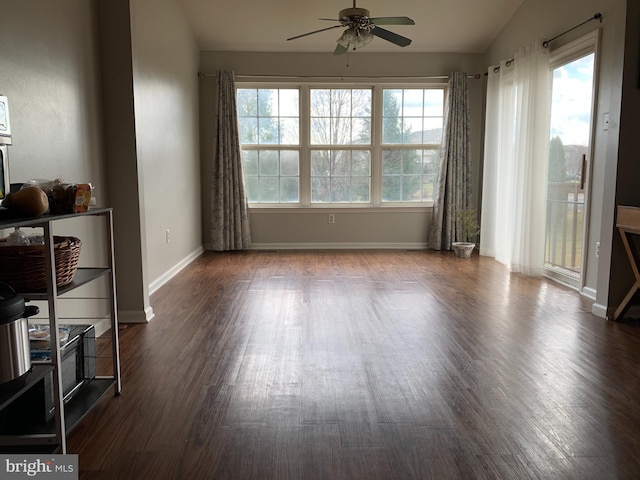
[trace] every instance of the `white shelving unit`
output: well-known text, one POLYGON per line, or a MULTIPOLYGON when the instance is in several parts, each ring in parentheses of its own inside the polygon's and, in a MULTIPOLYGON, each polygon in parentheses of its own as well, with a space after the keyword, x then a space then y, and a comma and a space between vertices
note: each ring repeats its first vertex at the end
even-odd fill
POLYGON ((52 425, 48 424, 34 431, 8 435, 0 435, 0 447, 10 447, 19 451, 47 451, 67 454, 66 434, 98 400, 109 388, 114 387, 114 395, 120 395, 121 387, 116 294, 115 283, 113 233, 113 214, 111 208, 99 208, 80 213, 56 215, 46 215, 42 217, 26 219, 18 218, 0 218, 0 229, 19 227, 38 227, 43 229, 45 246, 47 286, 46 292, 17 292, 30 300, 44 300, 48 302, 51 354, 51 364, 34 365, 32 371, 27 375, 23 388, 9 394, 0 395, 0 411, 11 404, 36 385, 47 375, 52 374, 55 413, 52 425), (68 292, 105 275, 108 276, 113 374, 109 376, 98 376, 82 388, 80 394, 64 405, 59 335, 58 298, 68 292), (52 223, 66 219, 95 216, 104 218, 107 241, 107 266, 93 268, 78 268, 71 283, 58 288, 56 284, 55 262, 54 257, 52 223))

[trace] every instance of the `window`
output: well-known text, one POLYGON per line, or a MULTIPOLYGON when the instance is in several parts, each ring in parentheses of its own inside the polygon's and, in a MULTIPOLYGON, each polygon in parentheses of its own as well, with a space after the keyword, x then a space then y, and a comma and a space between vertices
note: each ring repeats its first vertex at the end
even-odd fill
POLYGON ((299 146, 299 89, 237 89, 237 104, 240 140, 242 148, 243 174, 249 203, 284 203, 294 204, 299 202, 299 148, 294 148, 299 146))
POLYGON ((330 203, 370 203, 371 175, 371 106, 372 96, 371 89, 310 89, 310 142, 313 147, 310 152, 311 172, 311 204, 330 203), (352 148, 353 145, 364 145, 368 148, 352 148))
POLYGON ((382 121, 382 202, 432 202, 442 136, 444 93, 442 89, 384 89, 383 94, 382 121))
POLYGON ((250 205, 301 207, 330 205, 362 207, 403 206, 427 206, 432 204, 434 187, 438 171, 443 122, 444 87, 427 87, 387 88, 382 85, 349 88, 302 85, 295 88, 237 88, 240 135, 245 181, 250 205))

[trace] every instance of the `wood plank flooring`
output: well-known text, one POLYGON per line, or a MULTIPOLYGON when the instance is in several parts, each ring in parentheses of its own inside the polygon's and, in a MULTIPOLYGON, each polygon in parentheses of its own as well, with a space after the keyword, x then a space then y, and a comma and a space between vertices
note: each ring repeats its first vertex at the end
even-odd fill
POLYGON ((488 258, 457 259, 448 252, 400 251, 296 251, 276 252, 206 253, 151 297, 156 316, 148 325, 129 325, 120 330, 124 388, 121 397, 105 396, 69 436, 69 452, 80 454, 80 479, 190 480, 213 479, 640 479, 640 322, 609 322, 590 314, 591 302, 552 282, 509 273, 503 266, 488 258))

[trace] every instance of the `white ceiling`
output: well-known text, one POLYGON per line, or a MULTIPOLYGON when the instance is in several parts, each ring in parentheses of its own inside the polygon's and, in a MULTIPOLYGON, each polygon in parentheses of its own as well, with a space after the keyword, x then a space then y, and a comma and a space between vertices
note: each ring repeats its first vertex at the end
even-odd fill
MULTIPOLYGON (((340 10, 353 7, 352 0, 327 0, 314 2, 298 0, 179 0, 185 11, 201 50, 222 51, 322 52, 332 52, 335 47, 335 40, 342 34, 343 28, 337 28, 291 41, 286 38, 338 24, 318 18, 336 19, 340 10)), ((370 52, 397 52, 483 53, 524 0, 399 0, 395 1, 375 0, 359 0, 356 7, 369 9, 371 17, 398 16, 408 16, 416 22, 414 26, 384 26, 389 30, 412 39, 412 44, 403 48, 378 38, 363 48, 370 52)))

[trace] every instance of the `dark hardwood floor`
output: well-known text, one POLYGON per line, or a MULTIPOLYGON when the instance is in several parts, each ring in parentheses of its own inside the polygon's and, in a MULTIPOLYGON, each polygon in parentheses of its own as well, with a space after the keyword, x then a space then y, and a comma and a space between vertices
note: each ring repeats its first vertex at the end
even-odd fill
POLYGON ((69 436, 69 452, 80 454, 80 479, 153 479, 158 480, 247 479, 640 479, 640 323, 632 321, 613 323, 590 314, 591 302, 552 282, 509 273, 503 266, 488 258, 457 259, 447 252, 401 251, 276 252, 206 253, 153 295, 152 303, 156 316, 148 325, 129 325, 120 330, 124 388, 121 397, 105 396, 69 436))

